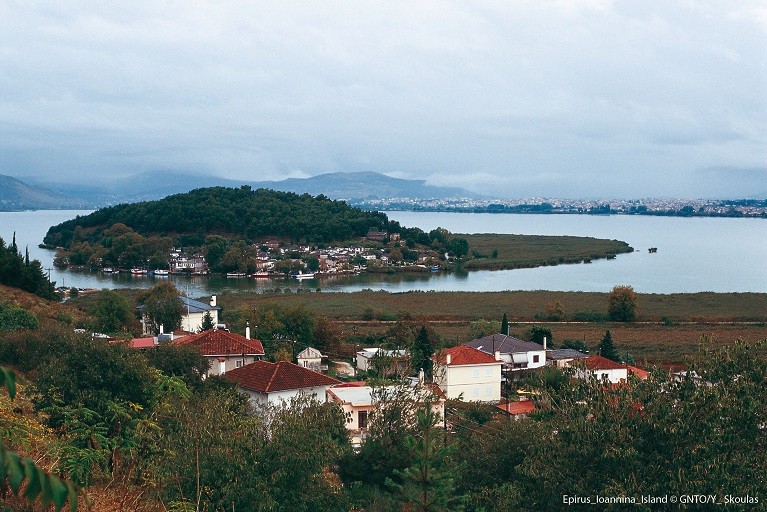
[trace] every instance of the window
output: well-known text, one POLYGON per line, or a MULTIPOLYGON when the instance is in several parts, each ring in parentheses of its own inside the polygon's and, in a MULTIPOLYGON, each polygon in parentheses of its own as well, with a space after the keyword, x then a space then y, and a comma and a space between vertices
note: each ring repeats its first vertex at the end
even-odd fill
POLYGON ((480 393, 479 394, 479 389, 478 387, 474 387, 472 391, 472 395, 476 397, 478 397, 480 393))
POLYGON ((492 388, 490 386, 486 386, 485 389, 485 394, 486 396, 490 396, 492 393, 492 388))
POLYGON ((485 372, 485 376, 487 377, 491 377, 492 375, 492 367, 486 367, 485 372))
POLYGON ((358 428, 361 429, 366 429, 368 425, 367 424, 367 419, 368 412, 366 411, 358 411, 358 428))
POLYGON ((473 368, 473 374, 472 372, 473 378, 479 378, 480 370, 475 368, 474 370, 473 368))
POLYGON ((239 368, 243 366, 244 364, 244 359, 238 359, 240 360, 236 360, 236 368, 239 368))
POLYGON ((533 357, 533 361, 534 363, 538 363, 540 359, 540 356, 538 355, 534 355, 533 357))

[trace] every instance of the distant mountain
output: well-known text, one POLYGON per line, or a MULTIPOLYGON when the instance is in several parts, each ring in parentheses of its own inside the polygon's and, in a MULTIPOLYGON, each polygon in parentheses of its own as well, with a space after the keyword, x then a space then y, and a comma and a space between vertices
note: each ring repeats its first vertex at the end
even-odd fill
POLYGON ((250 186, 254 189, 265 188, 284 192, 305 193, 315 196, 322 194, 331 199, 352 201, 365 199, 404 198, 443 198, 452 197, 477 198, 477 195, 463 189, 427 185, 424 180, 411 180, 396 178, 373 172, 329 173, 302 179, 293 178, 280 181, 250 181, 229 179, 211 175, 186 173, 178 171, 147 171, 125 178, 116 179, 101 185, 57 184, 48 186, 64 194, 75 195, 95 206, 100 206, 160 199, 169 195, 186 192, 198 188, 217 186, 228 187, 250 186))
POLYGON ((26 183, 15 178, 5 175, 0 175, 0 211, 11 211, 45 209, 75 209, 89 206, 89 202, 80 198, 26 183))

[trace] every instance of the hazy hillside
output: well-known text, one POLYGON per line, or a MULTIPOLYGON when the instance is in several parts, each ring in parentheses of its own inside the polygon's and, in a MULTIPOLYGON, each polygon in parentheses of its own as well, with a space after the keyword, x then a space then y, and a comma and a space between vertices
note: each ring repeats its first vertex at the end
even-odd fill
POLYGON ((30 185, 10 176, 0 175, 0 211, 10 211, 40 209, 55 209, 78 208, 87 206, 88 202, 82 199, 36 186, 30 185))
POLYGON ((303 179, 290 179, 279 181, 259 181, 233 180, 211 175, 186 173, 179 171, 148 171, 125 178, 114 179, 104 183, 83 185, 68 183, 46 184, 52 188, 64 194, 75 195, 90 205, 101 206, 160 199, 169 195, 187 192, 197 188, 218 186, 227 187, 238 187, 242 185, 248 185, 255 189, 264 188, 301 194, 308 193, 315 196, 321 194, 332 199, 351 200, 378 198, 426 198, 475 197, 475 194, 459 188, 439 187, 427 185, 423 180, 409 180, 389 177, 382 174, 370 172, 348 173, 329 173, 303 179))

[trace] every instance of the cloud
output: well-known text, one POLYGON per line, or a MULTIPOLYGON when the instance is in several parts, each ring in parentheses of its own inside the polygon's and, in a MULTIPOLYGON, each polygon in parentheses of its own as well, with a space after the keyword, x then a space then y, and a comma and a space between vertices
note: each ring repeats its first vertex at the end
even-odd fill
POLYGON ((684 178, 706 166, 749 167, 764 161, 767 136, 767 48, 763 7, 754 2, 700 3, 673 1, 655 4, 600 1, 432 2, 347 3, 133 2, 116 5, 44 2, 0 4, 0 164, 0 173, 56 174, 87 177, 129 173, 149 168, 203 169, 230 177, 277 179, 338 171, 372 171, 472 188, 504 183, 536 195, 582 196, 615 190, 620 182, 632 185, 619 191, 632 196, 648 195, 660 181, 679 196, 686 192, 684 178))

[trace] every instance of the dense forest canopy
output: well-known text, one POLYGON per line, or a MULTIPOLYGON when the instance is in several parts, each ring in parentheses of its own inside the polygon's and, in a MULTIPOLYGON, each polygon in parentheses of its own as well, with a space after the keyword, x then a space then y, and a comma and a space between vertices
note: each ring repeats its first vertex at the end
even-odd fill
POLYGON ((385 214, 360 210, 321 195, 314 197, 307 194, 300 195, 264 189, 253 190, 247 186, 237 188, 214 187, 197 189, 187 193, 177 194, 155 201, 119 205, 101 209, 86 216, 81 216, 50 228, 44 240, 46 244, 68 248, 73 241, 98 242, 104 235, 104 231, 116 224, 123 224, 142 235, 172 236, 181 234, 214 233, 233 237, 254 239, 272 236, 297 242, 319 243, 344 240, 365 235, 371 229, 386 230, 400 225, 389 222, 385 214))

